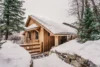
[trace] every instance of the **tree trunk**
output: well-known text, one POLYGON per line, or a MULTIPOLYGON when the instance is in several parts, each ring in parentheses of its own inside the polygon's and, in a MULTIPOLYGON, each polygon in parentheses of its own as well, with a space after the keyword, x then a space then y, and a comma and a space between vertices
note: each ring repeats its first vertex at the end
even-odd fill
POLYGON ((84 2, 86 1, 82 0, 81 0, 82 4, 81 16, 81 20, 83 20, 84 12, 84 6, 85 8, 84 2))
POLYGON ((7 29, 5 35, 5 40, 8 40, 8 37, 9 33, 7 29))
MULTIPOLYGON (((7 15, 7 19, 6 26, 7 24, 5 36, 5 40, 8 40, 9 32, 9 15, 7 15)), ((9 14, 9 11, 8 12, 9 14)))
POLYGON ((79 21, 81 21, 80 12, 79 6, 79 2, 80 1, 76 0, 77 8, 77 13, 79 21))
POLYGON ((85 8, 89 8, 90 7, 88 1, 89 0, 85 0, 85 8))
POLYGON ((97 22, 100 22, 98 9, 96 5, 94 0, 91 0, 93 7, 94 12, 97 20, 99 21, 97 22))

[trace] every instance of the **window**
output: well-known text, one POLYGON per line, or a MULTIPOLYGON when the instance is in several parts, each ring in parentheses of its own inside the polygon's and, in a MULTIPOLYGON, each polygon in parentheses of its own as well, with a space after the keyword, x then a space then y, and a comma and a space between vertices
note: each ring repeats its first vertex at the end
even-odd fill
POLYGON ((48 36, 50 36, 50 33, 48 33, 48 36))
POLYGON ((39 34, 36 30, 35 32, 35 39, 38 40, 39 38, 39 34))
POLYGON ((31 32, 28 32, 28 36, 31 41, 31 32))

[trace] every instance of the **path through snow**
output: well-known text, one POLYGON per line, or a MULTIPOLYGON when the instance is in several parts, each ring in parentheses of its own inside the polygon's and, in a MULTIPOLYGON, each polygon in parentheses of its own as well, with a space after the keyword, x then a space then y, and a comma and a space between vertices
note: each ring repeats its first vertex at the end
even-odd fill
POLYGON ((33 67, 74 67, 70 65, 61 60, 55 53, 53 53, 47 57, 39 59, 33 60, 33 67))

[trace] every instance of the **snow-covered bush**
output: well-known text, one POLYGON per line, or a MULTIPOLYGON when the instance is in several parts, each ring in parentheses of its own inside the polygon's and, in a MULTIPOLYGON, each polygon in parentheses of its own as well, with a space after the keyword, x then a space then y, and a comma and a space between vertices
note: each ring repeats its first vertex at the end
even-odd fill
POLYGON ((30 67, 30 66, 31 62, 30 64, 31 60, 31 57, 29 53, 23 48, 21 47, 17 44, 10 42, 12 41, 8 41, 1 46, 2 48, 0 50, 0 67, 30 67))
POLYGON ((7 41, 0 41, 0 49, 1 47, 1 46, 7 41))
POLYGON ((8 40, 10 40, 14 42, 15 43, 19 44, 23 44, 23 40, 24 40, 22 36, 16 35, 13 35, 9 36, 8 40))

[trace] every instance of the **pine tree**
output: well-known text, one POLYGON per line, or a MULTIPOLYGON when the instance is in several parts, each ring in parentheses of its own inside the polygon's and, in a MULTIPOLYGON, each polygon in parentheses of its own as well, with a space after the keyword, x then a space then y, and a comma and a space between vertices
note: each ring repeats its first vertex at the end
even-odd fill
MULTIPOLYGON (((2 19, 2 15, 3 9, 3 4, 2 6, 3 1, 1 0, 0 3, 0 27, 1 27, 2 19)), ((1 28, 0 29, 0 41, 2 38, 2 32, 1 28)))
POLYGON ((0 31, 1 29, 4 35, 5 33, 5 38, 7 41, 9 34, 11 34, 13 32, 19 32, 25 28, 23 28, 24 22, 25 21, 23 21, 25 17, 23 17, 25 13, 24 14, 24 9, 22 8, 23 4, 23 1, 19 0, 4 0, 3 7, 4 7, 3 10, 4 8, 3 13, 3 21, 4 22, 0 23, 1 27, 0 25, 0 31))
POLYGON ((80 21, 79 27, 80 27, 78 31, 78 33, 80 40, 78 41, 85 42, 89 40, 96 40, 100 39, 100 23, 98 22, 96 22, 95 17, 93 14, 92 9, 91 11, 90 7, 86 7, 88 8, 85 8, 84 19, 81 23, 80 21))

